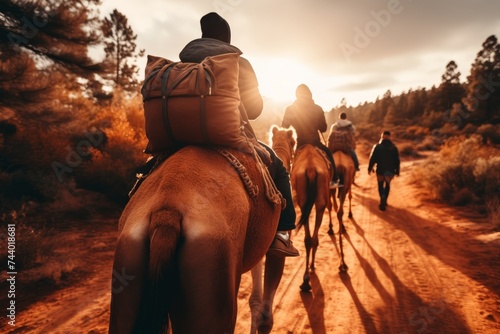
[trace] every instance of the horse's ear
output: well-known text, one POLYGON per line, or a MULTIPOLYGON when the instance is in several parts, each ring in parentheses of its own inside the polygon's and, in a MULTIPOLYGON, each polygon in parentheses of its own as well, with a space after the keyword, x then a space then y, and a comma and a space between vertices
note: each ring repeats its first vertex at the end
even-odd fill
POLYGON ((293 130, 288 130, 287 133, 287 134, 291 139, 293 136, 293 130))
POLYGON ((273 125, 272 130, 273 135, 277 133, 276 132, 278 131, 278 129, 275 125, 274 127, 273 125))

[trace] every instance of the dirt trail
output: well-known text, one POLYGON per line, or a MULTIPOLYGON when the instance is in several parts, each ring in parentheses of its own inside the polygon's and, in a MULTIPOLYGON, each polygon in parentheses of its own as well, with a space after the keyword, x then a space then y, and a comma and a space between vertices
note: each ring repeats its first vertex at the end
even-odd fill
MULTIPOLYGON (((410 182, 409 171, 417 162, 405 162, 402 169, 402 176, 393 180, 388 209, 384 212, 379 211, 375 177, 366 175, 366 165, 358 175, 353 194, 353 219, 343 218, 347 231, 344 240, 345 259, 349 269, 346 274, 339 274, 338 233, 333 238, 327 234, 328 219, 326 214, 320 231, 320 247, 317 254, 315 271, 311 277, 312 292, 303 294, 299 289, 305 269, 303 230, 293 236, 295 245, 303 252, 300 257, 287 259, 284 276, 276 295, 273 333, 355 333, 500 333, 500 232, 493 233, 491 226, 480 217, 423 200, 415 187, 410 182)), ((62 289, 45 291, 32 287, 24 297, 17 315, 17 327, 12 329, 4 320, 0 325, 0 333, 106 333, 109 311, 111 267, 116 229, 116 221, 107 221, 95 226, 93 231, 71 230, 64 236, 71 240, 63 250, 77 261, 85 261, 89 269, 79 275, 73 275, 62 289)), ((250 291, 251 279, 249 272, 243 276, 239 297, 239 310, 236 334, 249 333, 250 315, 247 301, 250 291)), ((338 230, 337 220, 333 214, 334 229, 338 230)))
MULTIPOLYGON (((344 240, 345 261, 349 268, 347 274, 339 274, 338 268, 340 261, 337 234, 333 238, 328 235, 328 218, 325 214, 320 234, 320 247, 317 253, 315 273, 311 278, 312 292, 302 293, 299 288, 305 269, 304 235, 302 229, 294 238, 294 243, 301 251, 301 257, 287 259, 284 277, 277 292, 274 315, 275 319, 274 333, 396 333, 500 333, 500 233, 491 233, 492 228, 485 222, 479 224, 479 217, 461 212, 423 200, 417 189, 411 184, 408 172, 419 162, 405 162, 402 168, 402 176, 393 180, 388 210, 383 212, 378 209, 378 196, 375 175, 367 176, 365 164, 358 174, 353 193, 353 219, 343 218, 347 231, 344 240)), ((237 333, 246 333, 248 320, 246 300, 241 298, 237 333)), ((246 273, 242 283, 243 291, 249 289, 251 281, 246 273)), ((338 231, 336 214, 332 214, 334 229, 338 231)))

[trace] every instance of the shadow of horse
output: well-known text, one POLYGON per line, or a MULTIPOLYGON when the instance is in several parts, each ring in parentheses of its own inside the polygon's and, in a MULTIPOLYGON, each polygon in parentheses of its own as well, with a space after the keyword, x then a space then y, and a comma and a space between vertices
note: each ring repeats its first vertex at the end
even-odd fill
MULTIPOLYGON (((471 332, 462 318, 446 303, 446 296, 434 296, 434 299, 428 300, 424 299, 406 285, 393 270, 391 264, 383 257, 376 250, 362 234, 361 237, 374 261, 367 260, 358 249, 359 244, 352 242, 350 237, 346 234, 346 239, 351 246, 368 280, 380 297, 386 308, 394 310, 393 315, 379 314, 380 318, 386 319, 392 315, 397 323, 383 323, 379 329, 373 319, 373 315, 363 306, 355 290, 347 273, 339 273, 342 281, 348 290, 355 304, 363 324, 366 333, 391 333, 396 326, 402 329, 398 332, 408 333, 413 332, 452 333, 467 333, 471 332), (377 275, 380 270, 391 282, 391 286, 385 287, 377 275), (412 304, 414 309, 407 307, 412 304)), ((357 226, 357 222, 352 218, 352 223, 357 226)), ((362 231, 360 226, 357 231, 362 231)))
POLYGON ((311 283, 314 287, 311 292, 307 292, 301 291, 300 296, 305 308, 307 312, 308 317, 311 329, 314 334, 327 334, 325 326, 325 297, 323 289, 321 283, 318 278, 316 274, 312 271, 310 278, 311 283))

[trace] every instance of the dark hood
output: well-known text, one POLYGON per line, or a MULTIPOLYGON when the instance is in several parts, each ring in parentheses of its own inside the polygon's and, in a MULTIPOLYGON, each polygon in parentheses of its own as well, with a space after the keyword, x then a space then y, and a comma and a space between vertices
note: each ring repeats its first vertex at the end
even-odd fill
POLYGON ((231 31, 228 22, 215 12, 211 12, 203 16, 200 21, 202 33, 202 38, 209 38, 216 39, 229 44, 231 43, 231 31))
POLYGON ((229 53, 237 53, 241 55, 243 53, 236 47, 216 39, 208 38, 199 38, 188 43, 180 53, 179 56, 180 60, 184 62, 194 62, 198 63, 202 61, 207 57, 212 56, 229 53))

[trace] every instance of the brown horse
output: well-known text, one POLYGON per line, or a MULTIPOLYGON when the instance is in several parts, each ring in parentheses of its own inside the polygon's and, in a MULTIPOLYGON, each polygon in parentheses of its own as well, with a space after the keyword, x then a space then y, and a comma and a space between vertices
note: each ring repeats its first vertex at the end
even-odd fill
POLYGON ((311 145, 304 145, 296 152, 291 171, 291 175, 292 191, 294 196, 295 202, 299 207, 301 211, 301 215, 297 225, 299 227, 304 226, 305 233, 306 265, 301 291, 310 291, 309 260, 312 251, 310 270, 315 270, 315 257, 319 242, 318 234, 322 221, 325 209, 331 210, 331 202, 329 199, 329 184, 332 174, 332 169, 324 153, 319 149, 311 145), (314 205, 316 211, 314 230, 311 236, 309 224, 309 217, 314 205))
POLYGON ((256 265, 266 253, 275 235, 281 208, 281 199, 273 187, 266 187, 270 179, 262 177, 266 168, 251 155, 232 150, 219 151, 188 145, 159 165, 144 181, 125 208, 119 222, 119 234, 113 267, 112 294, 109 333, 165 333, 171 323, 172 333, 230 333, 234 331, 237 312, 237 294, 242 274, 256 265))
POLYGON ((294 148, 296 143, 294 136, 294 130, 289 130, 281 129, 275 126, 273 126, 271 130, 272 140, 272 147, 278 157, 282 160, 286 169, 290 174, 294 152, 294 148))
MULTIPOLYGON (((339 238, 341 257, 341 263, 339 267, 339 271, 345 272, 348 268, 344 261, 344 257, 342 241, 342 233, 345 233, 345 227, 343 223, 343 217, 344 211, 343 207, 347 195, 348 196, 349 202, 349 218, 353 218, 351 205, 352 195, 352 185, 354 181, 355 169, 353 160, 351 156, 341 151, 335 151, 333 155, 339 177, 343 186, 339 190, 338 196, 339 200, 339 204, 337 206, 336 195, 336 189, 331 189, 331 196, 334 208, 337 213, 337 217, 339 224, 339 238)), ((333 235, 334 233, 332 224, 330 220, 328 234, 333 235)))
MULTIPOLYGON (((285 258, 277 257, 267 256, 265 260, 265 279, 263 284, 263 280, 264 258, 252 269, 252 292, 249 299, 250 308, 252 313, 252 324, 250 334, 258 333, 265 334, 271 332, 273 325, 273 306, 275 293, 279 285, 284 268, 285 258)), ((289 173, 293 156, 293 150, 295 145, 294 130, 281 130, 274 125, 271 130, 271 146, 283 163, 285 168, 289 173)))

